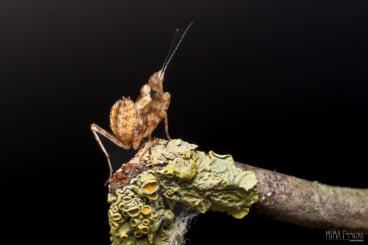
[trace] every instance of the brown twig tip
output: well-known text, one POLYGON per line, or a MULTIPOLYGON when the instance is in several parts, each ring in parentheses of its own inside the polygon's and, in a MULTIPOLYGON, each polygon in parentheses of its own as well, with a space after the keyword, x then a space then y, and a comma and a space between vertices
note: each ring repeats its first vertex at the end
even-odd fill
POLYGON ((240 163, 236 164, 243 169, 254 171, 257 177, 257 189, 260 195, 260 199, 256 206, 259 213, 287 222, 313 228, 327 229, 336 228, 359 232, 368 233, 368 189, 363 189, 332 186, 323 184, 316 181, 310 181, 268 170, 240 163))

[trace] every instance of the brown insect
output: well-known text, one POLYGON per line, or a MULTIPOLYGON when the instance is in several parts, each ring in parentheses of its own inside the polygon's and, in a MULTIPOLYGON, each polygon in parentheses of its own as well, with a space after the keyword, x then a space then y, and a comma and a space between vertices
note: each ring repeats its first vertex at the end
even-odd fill
POLYGON ((112 134, 95 123, 91 124, 91 129, 93 134, 101 149, 105 155, 107 160, 110 172, 110 179, 113 171, 109 155, 106 150, 99 137, 99 134, 105 137, 118 146, 124 149, 138 149, 143 139, 148 137, 151 142, 151 135, 162 119, 164 119, 166 136, 170 139, 168 127, 168 117, 167 112, 170 102, 170 94, 163 91, 163 82, 166 69, 172 58, 192 23, 190 23, 177 40, 179 29, 177 29, 167 56, 161 69, 150 76, 147 83, 143 85, 140 91, 140 95, 134 103, 129 97, 127 98, 123 97, 112 106, 110 113, 110 126, 112 134))

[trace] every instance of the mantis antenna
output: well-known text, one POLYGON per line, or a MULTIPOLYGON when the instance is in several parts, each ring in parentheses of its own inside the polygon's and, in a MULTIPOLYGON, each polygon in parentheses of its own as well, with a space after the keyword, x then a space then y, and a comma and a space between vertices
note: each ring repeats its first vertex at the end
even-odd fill
POLYGON ((184 37, 189 29, 193 23, 192 21, 181 34, 179 40, 178 37, 178 33, 181 31, 178 29, 176 29, 169 51, 161 69, 161 70, 163 73, 165 72, 167 67, 171 60, 181 43, 184 37))

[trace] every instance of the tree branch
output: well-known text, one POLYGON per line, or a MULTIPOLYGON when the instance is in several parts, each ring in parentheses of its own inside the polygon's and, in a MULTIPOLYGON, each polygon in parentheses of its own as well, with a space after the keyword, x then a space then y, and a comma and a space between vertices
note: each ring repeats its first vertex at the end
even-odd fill
POLYGON ((259 201, 255 207, 258 212, 279 220, 308 227, 325 229, 332 228, 339 228, 359 232, 368 233, 368 189, 358 189, 343 187, 338 187, 322 184, 316 181, 309 181, 280 173, 240 163, 236 164, 244 170, 251 170, 255 172, 258 180, 256 187, 260 195, 259 201))
POLYGON ((207 153, 196 150, 197 146, 179 139, 169 140, 157 139, 153 142, 149 142, 128 162, 123 164, 110 178, 108 200, 110 204, 109 215, 110 232, 112 245, 125 244, 183 244, 187 225, 190 219, 200 213, 204 214, 208 211, 216 211, 225 212, 235 218, 240 219, 244 218, 250 210, 265 214, 276 219, 309 227, 326 229, 337 228, 355 232, 368 233, 368 189, 357 189, 324 185, 314 181, 309 181, 279 173, 235 162, 231 155, 221 155, 211 151, 207 153))

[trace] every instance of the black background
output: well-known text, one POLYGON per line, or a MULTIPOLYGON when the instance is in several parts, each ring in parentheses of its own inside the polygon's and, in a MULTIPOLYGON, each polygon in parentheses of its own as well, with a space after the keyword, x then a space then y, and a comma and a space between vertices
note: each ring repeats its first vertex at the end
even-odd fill
MULTIPOLYGON (((169 114, 171 135, 200 145, 200 149, 232 154, 236 160, 312 180, 318 180, 328 184, 357 187, 367 187, 367 143, 366 132, 368 60, 368 4, 364 1, 293 0, 201 1, 167 1, 27 0, 1 0, 0 5, 1 167, 0 218, 2 226, 0 244, 109 244, 105 180, 109 172, 104 158, 89 130, 90 123, 95 122, 108 129, 108 114, 113 102, 124 95, 136 98, 140 87, 163 62, 176 27, 185 27, 191 20, 195 21, 167 72, 165 87, 173 96, 169 114)), ((191 244, 220 244, 226 239, 229 244, 252 244, 264 241, 284 242, 313 241, 325 241, 325 231, 304 228, 275 221, 253 214, 243 220, 235 220, 221 213, 211 213, 198 217, 187 236, 191 244)), ((110 146, 116 163, 126 159, 128 154, 110 146)), ((155 136, 163 135, 160 128, 155 136)))

